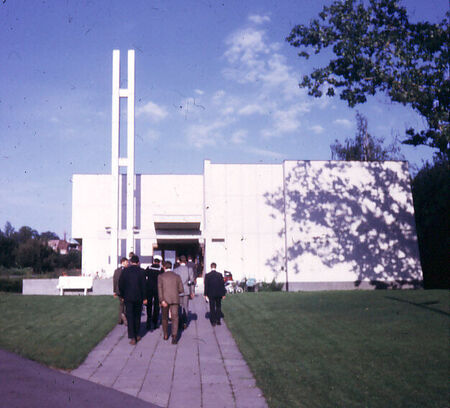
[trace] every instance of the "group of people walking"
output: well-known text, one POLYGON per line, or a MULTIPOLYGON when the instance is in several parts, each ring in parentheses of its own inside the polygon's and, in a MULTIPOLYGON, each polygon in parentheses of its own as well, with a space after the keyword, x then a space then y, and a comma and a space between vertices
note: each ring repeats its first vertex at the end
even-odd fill
MULTIPOLYGON (((172 344, 177 344, 179 328, 186 329, 189 322, 189 301, 194 298, 197 272, 191 259, 186 260, 186 256, 181 256, 176 269, 172 269, 171 261, 162 262, 162 258, 158 255, 154 255, 152 265, 145 270, 140 267, 139 257, 132 252, 128 258, 121 258, 121 266, 114 272, 113 283, 114 296, 119 298, 119 324, 127 324, 129 343, 135 345, 141 339, 140 332, 142 308, 145 304, 147 311, 146 329, 151 332, 159 327, 159 316, 161 310, 161 322, 164 340, 169 340, 169 320, 171 320, 171 330, 172 344)), ((225 297, 225 288, 223 276, 216 269, 216 263, 211 263, 211 272, 206 274, 204 281, 204 295, 210 305, 210 321, 213 326, 222 324, 221 300, 225 297)))

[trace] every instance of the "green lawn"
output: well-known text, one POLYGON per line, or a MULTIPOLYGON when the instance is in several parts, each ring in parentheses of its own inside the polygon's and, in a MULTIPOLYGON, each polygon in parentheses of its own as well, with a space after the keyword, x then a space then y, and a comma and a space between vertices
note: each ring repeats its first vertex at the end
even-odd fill
POLYGON ((390 407, 432 407, 447 408, 450 404, 449 376, 450 372, 450 312, 448 291, 353 291, 345 292, 253 293, 229 296, 223 306, 226 322, 253 372, 271 407, 346 407, 390 407))
POLYGON ((117 300, 110 296, 23 296, 18 294, 0 293, 0 348, 19 354, 27 358, 38 361, 52 367, 63 369, 72 369, 81 364, 93 347, 107 335, 117 322, 117 300))

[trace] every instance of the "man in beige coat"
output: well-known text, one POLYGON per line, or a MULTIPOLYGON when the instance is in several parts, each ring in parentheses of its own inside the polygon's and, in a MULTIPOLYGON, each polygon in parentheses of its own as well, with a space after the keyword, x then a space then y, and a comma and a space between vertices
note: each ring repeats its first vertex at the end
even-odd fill
POLYGON ((163 335, 164 333, 164 340, 169 339, 168 329, 169 308, 171 313, 172 325, 172 344, 177 344, 179 317, 180 294, 184 293, 183 284, 180 276, 171 270, 172 266, 171 262, 167 261, 165 264, 165 272, 158 276, 158 295, 161 306, 163 335))

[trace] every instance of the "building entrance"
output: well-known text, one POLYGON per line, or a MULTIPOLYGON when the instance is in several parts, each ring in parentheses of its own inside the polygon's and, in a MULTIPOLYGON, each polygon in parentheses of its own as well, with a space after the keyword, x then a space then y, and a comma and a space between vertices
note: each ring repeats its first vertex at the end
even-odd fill
POLYGON ((200 244, 198 240, 159 240, 158 238, 157 245, 153 251, 153 255, 160 255, 164 261, 170 261, 174 265, 177 259, 178 258, 183 255, 187 258, 191 256, 193 260, 197 259, 200 264, 203 264, 203 257, 204 253, 203 249, 203 245, 200 244))

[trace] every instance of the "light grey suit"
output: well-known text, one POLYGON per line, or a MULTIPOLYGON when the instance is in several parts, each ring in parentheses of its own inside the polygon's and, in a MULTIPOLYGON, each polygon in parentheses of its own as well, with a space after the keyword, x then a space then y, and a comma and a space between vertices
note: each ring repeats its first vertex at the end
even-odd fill
POLYGON ((194 285, 189 285, 189 282, 194 282, 194 273, 193 269, 189 267, 185 264, 181 264, 181 265, 173 271, 179 275, 183 284, 184 292, 183 294, 180 294, 181 316, 182 323, 186 328, 188 321, 189 309, 189 305, 190 295, 194 293, 194 285))

